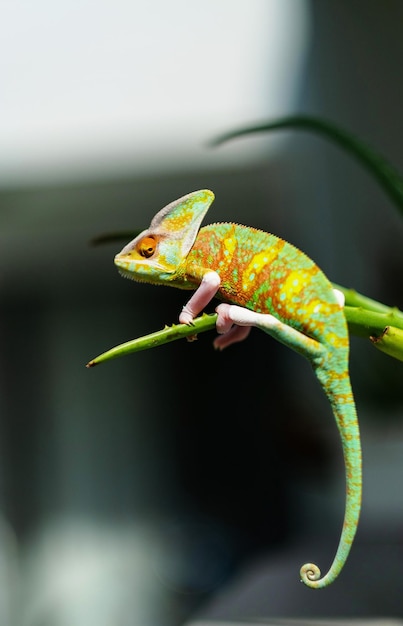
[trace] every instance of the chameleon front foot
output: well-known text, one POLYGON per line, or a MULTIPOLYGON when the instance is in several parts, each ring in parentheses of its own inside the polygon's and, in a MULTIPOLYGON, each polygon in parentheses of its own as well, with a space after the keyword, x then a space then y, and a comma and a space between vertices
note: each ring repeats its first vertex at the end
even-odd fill
POLYGON ((321 585, 321 572, 318 566, 311 563, 307 563, 301 567, 300 572, 301 581, 309 587, 313 588, 317 588, 325 585, 321 585))

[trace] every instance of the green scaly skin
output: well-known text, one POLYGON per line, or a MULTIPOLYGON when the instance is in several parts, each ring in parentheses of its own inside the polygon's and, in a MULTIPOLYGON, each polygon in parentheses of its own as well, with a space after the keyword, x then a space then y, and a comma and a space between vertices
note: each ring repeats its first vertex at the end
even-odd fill
POLYGON ((303 582, 311 588, 322 588, 334 581, 346 562, 356 531, 360 513, 362 486, 361 452, 358 422, 348 371, 349 345, 347 325, 342 307, 332 285, 314 262, 294 246, 271 234, 248 227, 230 223, 214 224, 200 228, 201 222, 214 198, 212 191, 204 190, 189 194, 165 207, 152 220, 150 228, 140 234, 116 256, 115 262, 122 274, 134 280, 172 286, 183 289, 196 290, 183 309, 178 321, 189 324, 214 296, 224 302, 217 309, 217 330, 223 334, 215 340, 216 347, 221 348, 245 338, 250 326, 256 326, 308 359, 331 405, 341 438, 346 472, 346 502, 343 528, 335 558, 328 572, 322 578, 318 566, 308 563, 301 567, 300 575, 303 582))

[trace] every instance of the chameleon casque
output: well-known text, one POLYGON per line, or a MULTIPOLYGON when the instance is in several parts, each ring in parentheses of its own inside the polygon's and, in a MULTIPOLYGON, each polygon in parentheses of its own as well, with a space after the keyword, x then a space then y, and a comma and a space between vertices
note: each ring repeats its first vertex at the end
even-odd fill
POLYGON ((122 275, 137 281, 176 287, 195 291, 180 313, 179 322, 189 324, 215 296, 222 302, 216 309, 218 315, 216 327, 219 334, 214 343, 216 348, 221 349, 245 338, 251 327, 257 327, 304 356, 309 360, 330 403, 341 437, 346 475, 346 498, 344 522, 337 551, 329 570, 322 578, 318 567, 311 563, 304 564, 300 571, 301 580, 311 588, 323 588, 334 581, 346 562, 356 531, 360 513, 362 486, 361 451, 358 421, 348 372, 349 342, 348 331, 343 309, 342 293, 336 291, 318 266, 300 250, 277 236, 253 228, 231 223, 216 223, 199 228, 203 218, 214 199, 214 194, 208 190, 201 190, 189 194, 171 203, 156 214, 149 227, 128 244, 115 258, 115 263, 122 275))

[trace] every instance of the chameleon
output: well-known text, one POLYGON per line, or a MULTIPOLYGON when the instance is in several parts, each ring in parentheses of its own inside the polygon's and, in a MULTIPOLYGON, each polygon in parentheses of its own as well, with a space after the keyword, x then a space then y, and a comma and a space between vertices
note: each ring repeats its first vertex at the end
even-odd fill
POLYGON ((139 282, 170 286, 194 292, 179 314, 179 322, 189 325, 214 297, 221 301, 217 308, 215 348, 221 350, 246 337, 252 327, 258 328, 308 359, 331 406, 341 439, 346 477, 346 491, 344 521, 336 553, 327 573, 322 576, 319 566, 308 562, 300 568, 300 579, 310 588, 324 588, 335 580, 346 563, 356 532, 360 514, 362 491, 362 465, 359 426, 349 373, 349 334, 343 308, 343 294, 334 289, 325 275, 307 255, 283 239, 264 231, 234 223, 215 223, 201 227, 201 223, 215 196, 212 191, 206 189, 190 193, 167 205, 156 214, 149 227, 138 235, 116 255, 114 262, 122 275, 139 282))

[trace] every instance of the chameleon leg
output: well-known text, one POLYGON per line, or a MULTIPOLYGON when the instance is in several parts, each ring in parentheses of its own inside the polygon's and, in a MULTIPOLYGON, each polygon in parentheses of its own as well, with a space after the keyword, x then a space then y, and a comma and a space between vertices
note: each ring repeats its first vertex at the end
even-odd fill
POLYGON ((179 322, 185 324, 192 324, 193 319, 197 316, 214 297, 219 287, 221 279, 217 273, 213 271, 208 271, 203 276, 199 286, 182 310, 179 317, 179 322))
MULTIPOLYGON (((220 333, 227 333, 233 324, 243 327, 256 327, 269 334, 282 343, 306 357, 311 361, 318 364, 322 361, 326 353, 324 348, 320 343, 289 326, 285 324, 270 314, 266 314, 258 313, 236 305, 223 304, 218 305, 216 309, 218 316, 216 324, 217 331, 220 333)), ((234 342, 230 339, 223 348, 234 342)), ((235 338, 235 341, 240 339, 235 338)))
POLYGON ((229 330, 215 338, 213 345, 215 349, 222 350, 227 347, 237 342, 243 341, 250 333, 251 327, 244 326, 244 327, 233 325, 229 330))

